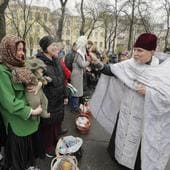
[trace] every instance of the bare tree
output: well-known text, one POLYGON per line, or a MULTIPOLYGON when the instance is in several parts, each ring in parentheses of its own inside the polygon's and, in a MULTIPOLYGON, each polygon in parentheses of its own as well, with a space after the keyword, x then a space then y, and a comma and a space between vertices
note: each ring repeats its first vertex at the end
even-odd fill
POLYGON ((58 40, 61 41, 62 39, 62 35, 64 22, 66 7, 66 3, 67 5, 68 0, 60 0, 61 8, 61 16, 58 21, 58 25, 57 34, 56 35, 58 40))
POLYGON ((76 3, 76 8, 81 17, 80 35, 82 35, 86 34, 88 38, 89 38, 92 32, 96 29, 100 27, 103 27, 103 23, 101 23, 104 12, 105 10, 106 12, 106 7, 108 2, 102 2, 101 0, 91 1, 87 3, 87 1, 85 4, 84 0, 81 0, 81 3, 76 3))
MULTIPOLYGON (((87 18, 89 19, 85 21, 87 21, 86 24, 86 30, 83 32, 88 32, 88 33, 87 37, 89 38, 94 29, 99 28, 97 27, 101 27, 99 25, 97 26, 96 24, 98 20, 100 14, 98 8, 97 4, 96 2, 96 6, 92 6, 92 5, 86 8, 86 12, 88 13, 87 15, 91 18, 87 18), (89 20, 89 24, 88 22, 89 20)), ((80 32, 81 34, 81 30, 80 28, 80 32)))
MULTIPOLYGON (((44 23, 44 21, 40 19, 36 21, 44 30, 48 35, 54 35, 52 36, 56 37, 57 29, 56 25, 55 27, 56 24, 54 24, 54 32, 52 28, 49 27, 52 25, 49 26, 48 24, 48 27, 45 21, 44 23)), ((51 24, 54 22, 52 21, 51 21, 51 24)))
POLYGON ((147 0, 126 0, 124 4, 124 8, 125 7, 123 11, 125 15, 128 18, 129 22, 129 32, 127 48, 130 51, 132 49, 132 45, 135 38, 135 34, 139 32, 137 31, 150 31, 148 25, 150 24, 146 23, 150 21, 145 19, 147 18, 149 18, 147 12, 149 11, 148 8, 148 4, 147 0))
MULTIPOLYGON (((63 30, 64 30, 66 19, 67 21, 67 16, 69 15, 69 11, 66 7, 66 5, 68 1, 68 0, 63 1, 61 0, 60 1, 61 7, 59 8, 54 10, 50 15, 51 16, 49 20, 48 19, 48 24, 42 19, 40 19, 36 21, 44 30, 48 35, 51 35, 55 37, 58 41, 62 41, 63 30)), ((56 0, 52 0, 53 6, 56 6, 57 2, 56 0)))
POLYGON ((81 18, 80 34, 80 35, 84 35, 87 31, 89 31, 88 36, 89 37, 92 32, 93 31, 95 27, 95 23, 97 22, 97 18, 96 14, 98 9, 97 9, 95 5, 97 5, 96 0, 95 2, 93 1, 89 2, 88 5, 84 3, 84 0, 81 0, 81 4, 77 3, 76 6, 77 9, 80 14, 81 18))
POLYGON ((139 1, 140 6, 139 4, 138 6, 138 10, 139 18, 141 22, 143 27, 144 27, 145 32, 151 32, 153 28, 152 29, 151 20, 151 12, 152 10, 149 4, 145 2, 140 2, 140 0, 139 1))
POLYGON ((170 35, 169 36, 170 30, 170 1, 168 0, 164 0, 163 3, 163 8, 166 14, 166 29, 165 38, 164 51, 168 48, 169 40, 168 39, 170 35))
POLYGON ((118 21, 115 20, 115 16, 113 13, 111 14, 107 16, 106 15, 104 21, 103 19, 105 31, 105 43, 104 41, 105 45, 105 48, 109 49, 108 50, 113 52, 114 53, 118 50, 117 48, 117 44, 121 35, 122 38, 122 35, 121 34, 125 35, 127 31, 128 27, 127 20, 122 16, 118 16, 118 21))
MULTIPOLYGON (((122 16, 122 11, 124 7, 120 2, 122 1, 114 0, 114 3, 110 4, 106 4, 106 7, 101 18, 103 23, 103 27, 105 31, 104 40, 104 47, 108 49, 110 51, 115 52, 116 48, 116 41, 118 36, 127 29, 127 27, 126 22, 125 24, 123 19, 123 21, 121 20, 122 16)), ((103 8, 103 5, 102 6, 103 8)))
MULTIPOLYGON (((124 7, 123 5, 118 4, 118 0, 114 0, 114 5, 112 7, 112 13, 114 22, 112 23, 114 23, 113 30, 111 34, 113 34, 111 42, 112 44, 112 52, 114 53, 116 49, 116 41, 118 34, 120 34, 123 30, 124 32, 124 28, 127 26, 119 27, 120 23, 120 20, 119 19, 121 16, 122 11, 124 7), (119 32, 118 30, 119 28, 119 32)), ((119 4, 121 1, 119 0, 119 4)))
MULTIPOLYGON (((116 27, 118 26, 115 20, 115 16, 113 15, 111 15, 109 21, 109 23, 108 28, 104 29, 107 30, 105 37, 106 38, 105 41, 105 48, 107 48, 110 52, 111 48, 111 44, 113 48, 114 45, 115 47, 115 40, 117 36, 117 29, 116 27)), ((114 53, 114 48, 113 51, 114 53)))
POLYGON ((128 47, 128 50, 131 50, 132 40, 133 29, 135 16, 135 12, 136 0, 132 0, 130 1, 131 7, 131 19, 129 31, 128 47))
POLYGON ((6 29, 5 14, 5 10, 7 7, 9 0, 1 0, 0 3, 0 42, 2 39, 6 34, 6 29))
POLYGON ((33 19, 30 17, 32 16, 31 12, 31 8, 32 0, 31 0, 29 4, 26 3, 26 0, 20 1, 21 0, 17 0, 15 6, 14 4, 8 5, 9 14, 8 12, 7 17, 10 22, 11 22, 15 29, 15 30, 19 37, 20 37, 25 40, 26 40, 28 34, 34 24, 39 17, 39 16, 33 19), (16 11, 16 7, 17 5, 17 9, 16 11), (22 26, 21 24, 22 22, 22 26))
POLYGON ((106 13, 108 10, 108 4, 105 2, 99 1, 101 0, 97 0, 94 2, 93 0, 92 2, 87 4, 84 8, 86 16, 87 17, 86 20, 85 29, 84 27, 85 33, 86 33, 88 38, 89 38, 92 32, 96 29, 100 27, 102 28, 103 26, 103 18, 102 20, 104 13, 106 13))
POLYGON ((101 20, 102 18, 103 23, 104 33, 104 48, 106 49, 110 49, 111 44, 111 40, 113 33, 114 22, 114 18, 110 11, 105 11, 102 15, 101 20))
MULTIPOLYGON (((50 21, 49 20, 50 26, 49 23, 47 27, 47 24, 42 20, 38 20, 37 23, 43 28, 46 33, 47 31, 47 34, 52 35, 57 39, 57 40, 62 41, 62 36, 63 30, 65 19, 65 18, 67 14, 66 3, 67 5, 68 0, 61 0, 59 1, 61 6, 60 8, 55 10, 52 14, 52 17, 50 21)), ((56 5, 58 1, 56 0, 52 0, 53 6, 57 6, 56 5)))
POLYGON ((80 31, 80 35, 84 35, 85 34, 84 30, 85 24, 85 17, 83 8, 84 4, 84 0, 81 0, 80 8, 81 16, 81 21, 82 19, 81 24, 80 31))
POLYGON ((118 12, 118 2, 119 1, 115 0, 115 6, 113 7, 114 9, 115 23, 114 31, 113 42, 112 48, 113 54, 115 51, 116 39, 117 33, 118 23, 118 19, 120 12, 119 10, 118 12))

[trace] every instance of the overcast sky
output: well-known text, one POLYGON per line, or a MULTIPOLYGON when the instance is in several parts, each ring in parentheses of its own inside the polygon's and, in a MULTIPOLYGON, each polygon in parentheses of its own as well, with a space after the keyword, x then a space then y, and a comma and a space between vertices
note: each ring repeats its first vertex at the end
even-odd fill
MULTIPOLYGON (((33 3, 36 5, 49 7, 49 8, 53 9, 57 7, 58 8, 60 7, 60 3, 59 0, 33 0, 33 3), (56 6, 54 6, 54 1, 55 3, 56 6)), ((76 2, 80 2, 82 0, 68 0, 67 4, 66 6, 72 9, 74 9, 75 5, 76 2)), ((150 2, 151 2, 153 7, 155 7, 159 5, 159 3, 163 0, 151 0, 153 1, 149 0, 144 0, 150 2)), ((96 1, 94 0, 86 0, 83 2, 87 3, 85 2, 92 1, 96 1)), ((112 2, 112 0, 109 1, 112 2)))
MULTIPOLYGON (((55 9, 60 8, 60 4, 59 0, 37 0, 33 0, 33 4, 40 6, 43 6, 48 7, 52 9, 55 9), (53 2, 55 1, 55 3, 53 2)), ((75 4, 76 2, 80 2, 80 0, 68 0, 68 1, 66 5, 67 9, 69 7, 71 9, 75 9, 75 4)))
MULTIPOLYGON (((59 8, 60 8, 60 4, 59 0, 33 0, 33 4, 35 5, 48 7, 53 10, 59 8), (55 1, 55 5, 54 3, 55 1)), ((160 15, 160 11, 156 10, 162 1, 163 0, 144 0, 149 2, 153 4, 151 6, 153 9, 152 14, 153 12, 153 18, 158 21, 160 17, 161 19, 160 15)), ((80 0, 68 0, 67 5, 66 3, 66 8, 68 9, 70 14, 73 15, 78 15, 77 10, 76 8, 75 10, 75 5, 76 3, 82 1, 80 0)), ((94 0, 84 0, 86 4, 89 1, 96 1, 94 0)), ((112 2, 112 0, 109 1, 112 2)), ((27 0, 29 1, 31 0, 27 0)))

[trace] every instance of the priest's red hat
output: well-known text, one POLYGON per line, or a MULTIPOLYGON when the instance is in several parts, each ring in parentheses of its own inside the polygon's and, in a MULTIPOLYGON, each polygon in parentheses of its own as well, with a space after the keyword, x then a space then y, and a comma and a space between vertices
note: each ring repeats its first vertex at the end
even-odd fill
POLYGON ((157 36, 155 34, 149 33, 144 33, 140 35, 139 36, 134 44, 134 47, 142 48, 150 51, 155 50, 156 50, 157 44, 157 36))

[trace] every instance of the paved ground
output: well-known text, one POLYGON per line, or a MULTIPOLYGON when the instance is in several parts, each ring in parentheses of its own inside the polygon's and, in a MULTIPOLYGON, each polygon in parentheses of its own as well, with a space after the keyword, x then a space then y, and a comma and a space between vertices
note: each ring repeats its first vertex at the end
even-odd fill
MULTIPOLYGON (((69 129, 69 133, 67 135, 79 136, 79 137, 83 138, 84 144, 83 142, 83 151, 84 149, 83 156, 80 162, 79 161, 79 166, 80 170, 123 170, 116 166, 116 163, 111 160, 107 152, 108 140, 109 142, 110 135, 108 135, 106 131, 101 127, 95 119, 93 119, 93 122, 90 133, 87 135, 82 135, 77 132, 74 125, 74 118, 68 108, 67 107, 65 117, 64 126, 68 128, 69 129)), ((39 166, 41 170, 50 170, 50 165, 51 159, 47 159, 42 161, 43 160, 38 161, 38 166, 39 166)), ((170 160, 169 162, 166 169, 166 170, 170 170, 170 160)))
MULTIPOLYGON (((64 126, 68 128, 69 129, 69 133, 67 135, 79 136, 79 137, 83 138, 84 143, 83 144, 83 156, 80 162, 79 163, 80 170, 121 170, 117 168, 115 164, 110 158, 107 152, 107 147, 110 135, 108 135, 104 129, 93 119, 93 123, 90 131, 89 134, 85 135, 82 135, 77 132, 75 128, 74 121, 74 117, 71 113, 67 107, 65 117, 64 126)), ((43 160, 38 161, 38 164, 41 170, 50 170, 50 165, 51 159, 47 159, 42 161, 43 160)))

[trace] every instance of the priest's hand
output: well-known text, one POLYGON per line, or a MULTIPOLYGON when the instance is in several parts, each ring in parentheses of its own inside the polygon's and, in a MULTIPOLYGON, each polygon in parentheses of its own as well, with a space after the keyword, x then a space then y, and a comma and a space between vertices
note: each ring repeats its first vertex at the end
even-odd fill
POLYGON ((91 62, 91 63, 96 64, 99 62, 97 57, 96 54, 90 52, 91 62))
POLYGON ((140 95, 144 96, 146 91, 146 89, 144 85, 142 84, 138 84, 136 87, 136 92, 140 95))

